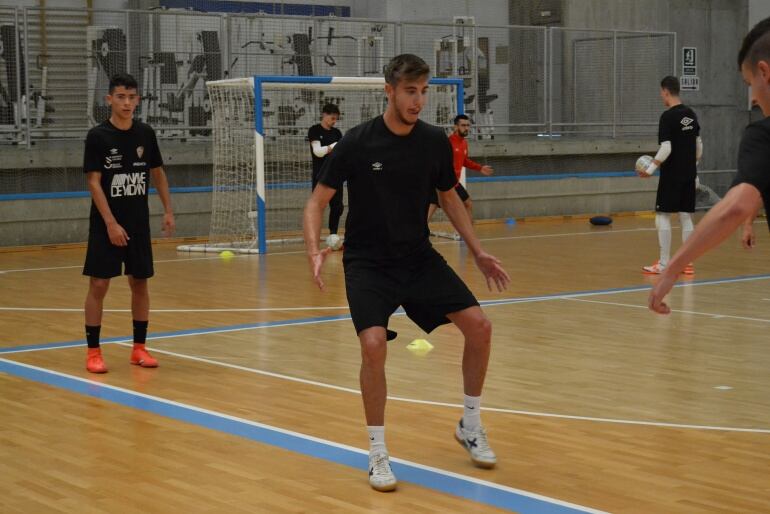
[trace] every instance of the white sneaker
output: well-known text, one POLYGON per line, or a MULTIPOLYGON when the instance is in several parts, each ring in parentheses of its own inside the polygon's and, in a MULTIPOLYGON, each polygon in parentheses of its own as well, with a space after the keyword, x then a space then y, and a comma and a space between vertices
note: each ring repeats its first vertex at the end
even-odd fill
POLYGON ((642 266, 642 273, 651 275, 656 274, 662 274, 666 266, 662 266, 658 260, 654 264, 647 266, 642 266))
POLYGON ((369 482, 372 488, 378 491, 385 492, 396 490, 397 481, 395 476, 392 471, 389 461, 388 453, 380 451, 369 455, 369 482))
POLYGON ((495 454, 489 446, 486 431, 481 425, 472 431, 464 428, 462 418, 458 424, 455 433, 455 438, 469 453, 472 461, 476 466, 487 469, 492 468, 496 465, 497 459, 495 454))

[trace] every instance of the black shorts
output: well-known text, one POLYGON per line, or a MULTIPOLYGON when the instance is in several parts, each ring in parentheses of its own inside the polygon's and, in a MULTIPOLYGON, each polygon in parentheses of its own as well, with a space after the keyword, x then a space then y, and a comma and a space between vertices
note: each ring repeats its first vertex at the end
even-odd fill
POLYGON ((684 182, 672 180, 667 180, 663 177, 661 177, 658 185, 655 210, 658 212, 670 213, 683 212, 693 213, 695 209, 696 188, 694 179, 684 182))
MULTIPOLYGON (((392 264, 384 265, 379 262, 356 258, 344 260, 346 290, 353 323, 357 333, 371 327, 380 326, 387 329, 389 318, 399 306, 403 306, 408 317, 427 333, 439 326, 450 322, 446 315, 480 304, 465 284, 435 249, 429 246, 424 252, 392 264)), ((394 338, 396 334, 388 330, 388 339, 394 338)))
MULTIPOLYGON (((470 198, 469 194, 464 186, 460 183, 458 183, 455 188, 455 190, 463 203, 470 198)), ((433 189, 431 194, 431 198, 430 203, 435 205, 439 205, 438 195, 435 189, 433 189)))
POLYGON ((106 231, 91 229, 89 233, 89 238, 83 274, 90 277, 107 279, 119 276, 123 273, 132 276, 137 279, 145 279, 154 276, 153 256, 152 252, 150 232, 129 234, 128 246, 122 247, 115 246, 110 242, 106 231))

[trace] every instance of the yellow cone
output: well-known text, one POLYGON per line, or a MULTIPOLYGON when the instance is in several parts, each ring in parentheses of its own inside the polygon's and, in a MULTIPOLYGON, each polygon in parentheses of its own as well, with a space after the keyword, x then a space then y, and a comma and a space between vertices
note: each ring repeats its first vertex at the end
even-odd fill
POLYGON ((424 339, 415 339, 407 345, 407 349, 418 355, 424 355, 428 353, 433 349, 433 345, 424 339))

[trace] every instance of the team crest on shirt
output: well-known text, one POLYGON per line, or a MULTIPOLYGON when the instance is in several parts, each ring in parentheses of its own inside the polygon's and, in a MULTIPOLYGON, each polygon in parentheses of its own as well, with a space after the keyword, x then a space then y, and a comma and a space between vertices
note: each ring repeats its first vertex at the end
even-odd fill
POLYGON ((683 126, 682 131, 692 130, 694 128, 692 124, 694 120, 688 117, 683 117, 680 122, 682 126, 683 126))
POLYGON ((143 155, 144 151, 144 147, 143 146, 139 146, 136 148, 136 152, 139 159, 141 159, 143 155))
POLYGON ((376 163, 372 163, 371 166, 372 171, 377 172, 378 172, 382 171, 383 167, 383 164, 380 162, 374 162, 376 163))

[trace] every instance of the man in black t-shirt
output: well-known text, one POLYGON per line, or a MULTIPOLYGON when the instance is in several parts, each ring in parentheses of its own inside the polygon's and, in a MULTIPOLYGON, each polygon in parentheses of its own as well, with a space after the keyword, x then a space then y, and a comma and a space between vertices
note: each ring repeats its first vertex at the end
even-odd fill
MULTIPOLYGON (((660 117, 658 138, 660 147, 653 161, 646 170, 637 170, 638 175, 643 178, 649 178, 657 168, 661 169, 656 198, 656 225, 660 249, 659 260, 651 265, 641 267, 644 274, 660 274, 667 265, 670 257, 672 233, 671 224, 672 214, 678 212, 682 231, 683 244, 693 231, 692 213, 695 209, 696 181, 697 171, 696 165, 702 154, 702 143, 699 122, 693 110, 682 103, 679 96, 680 88, 679 80, 672 76, 665 76, 661 82, 661 98, 668 109, 660 117)), ((694 267, 689 263, 684 270, 685 275, 694 275, 694 267)))
MULTIPOLYGON (((700 222, 692 235, 673 257, 650 293, 648 303, 649 309, 662 314, 670 313, 670 307, 663 301, 672 288, 679 273, 686 265, 723 241, 743 222, 748 226, 763 203, 766 209, 770 202, 770 49, 770 18, 766 18, 757 24, 745 37, 738 55, 738 65, 744 80, 751 87, 752 103, 760 107, 765 118, 749 125, 744 131, 739 147, 737 175, 731 188, 720 202, 715 205, 700 222)), ((743 245, 750 248, 753 244, 753 232, 748 228, 744 228, 743 245)))
POLYGON ((453 190, 456 183, 451 146, 442 129, 420 121, 418 116, 427 99, 429 68, 421 58, 409 53, 393 57, 385 70, 385 90, 388 100, 385 113, 348 131, 323 167, 319 182, 306 206, 304 216, 304 235, 311 271, 318 286, 324 289, 320 273, 329 248, 319 252, 318 241, 323 210, 335 193, 347 182, 349 211, 346 223, 345 251, 343 261, 347 296, 352 318, 362 348, 361 387, 370 442, 369 481, 374 489, 386 492, 396 488, 396 480, 391 469, 384 436, 384 414, 386 397, 385 362, 387 342, 397 335, 388 329, 389 318, 400 305, 409 317, 427 333, 445 323, 453 322, 465 336, 463 367, 465 410, 454 435, 477 466, 488 468, 495 466, 496 456, 490 448, 479 416, 480 400, 491 347, 491 324, 466 286, 430 244, 426 214, 432 191, 438 189, 444 210, 464 240, 491 288, 493 283, 502 291, 510 281, 499 260, 483 251, 459 197, 453 190))
POLYGON ((89 131, 86 139, 84 157, 84 170, 92 197, 88 244, 83 274, 90 277, 88 294, 85 303, 85 327, 88 350, 86 368, 91 373, 107 373, 100 347, 100 336, 103 302, 109 287, 110 279, 125 272, 131 291, 134 343, 129 363, 149 368, 157 367, 157 360, 150 355, 145 348, 149 311, 149 297, 147 279, 154 274, 149 220, 148 191, 150 174, 165 211, 162 228, 165 235, 172 235, 175 225, 168 185, 155 133, 151 127, 132 118, 139 101, 136 79, 129 75, 121 74, 111 78, 107 100, 111 108, 110 118, 89 131))
MULTIPOLYGON (((311 146, 312 166, 312 189, 316 187, 322 166, 337 143, 342 137, 341 131, 334 127, 340 116, 340 112, 336 104, 327 103, 322 109, 322 117, 320 123, 309 128, 307 138, 311 146)), ((329 227, 330 235, 326 238, 327 245, 334 250, 339 249, 342 241, 338 235, 339 222, 344 209, 343 200, 343 190, 339 189, 332 198, 330 202, 329 227)))

